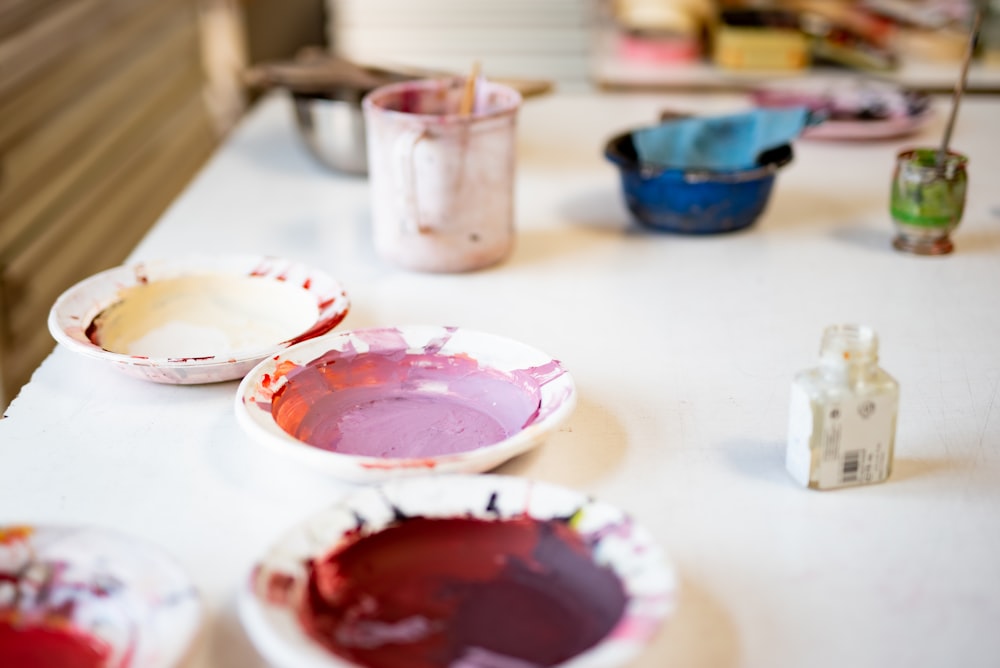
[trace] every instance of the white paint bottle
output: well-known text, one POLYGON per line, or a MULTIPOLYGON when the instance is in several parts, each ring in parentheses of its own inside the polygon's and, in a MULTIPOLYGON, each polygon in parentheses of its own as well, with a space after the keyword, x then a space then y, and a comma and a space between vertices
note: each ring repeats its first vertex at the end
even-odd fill
POLYGON ((822 337, 819 366, 797 373, 792 383, 786 461, 786 465, 793 478, 803 486, 820 490, 885 481, 890 474, 892 466, 900 385, 878 365, 878 337, 870 327, 855 325, 835 325, 825 328, 822 337))

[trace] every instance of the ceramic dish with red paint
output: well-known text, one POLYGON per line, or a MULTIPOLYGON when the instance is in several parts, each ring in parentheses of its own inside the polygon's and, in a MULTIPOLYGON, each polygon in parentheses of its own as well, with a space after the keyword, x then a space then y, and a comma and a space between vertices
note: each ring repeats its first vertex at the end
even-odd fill
POLYGON ((350 306, 345 291, 335 279, 314 268, 286 259, 262 256, 220 255, 146 261, 106 270, 76 284, 57 299, 49 314, 48 327, 55 340, 76 353, 110 363, 130 375, 157 382, 173 384, 211 383, 242 378, 251 368, 269 356, 296 343, 327 333, 343 320, 350 306))
POLYGON ((348 331, 299 344, 265 360, 244 377, 236 397, 236 415, 243 428, 261 443, 314 469, 344 480, 363 482, 427 473, 482 472, 536 446, 568 417, 575 405, 575 386, 571 376, 556 359, 522 343, 491 334, 451 327, 409 326, 348 331))
POLYGON ((181 665, 191 653, 204 617, 200 598, 183 570, 155 546, 123 534, 95 528, 76 528, 65 526, 0 526, 0 665, 22 668, 167 668, 181 665))
POLYGON ((647 532, 617 508, 568 489, 519 477, 492 475, 447 475, 401 479, 361 488, 283 535, 256 565, 239 602, 240 616, 253 643, 272 665, 284 668, 321 668, 359 666, 374 668, 535 667, 612 668, 634 661, 674 609, 677 581, 669 562, 647 532))

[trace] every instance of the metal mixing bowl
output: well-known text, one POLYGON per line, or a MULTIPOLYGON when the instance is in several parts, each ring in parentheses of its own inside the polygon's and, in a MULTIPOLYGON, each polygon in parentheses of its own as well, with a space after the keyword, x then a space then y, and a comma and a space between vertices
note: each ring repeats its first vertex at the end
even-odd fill
POLYGON ((311 154, 324 165, 340 173, 359 175, 367 175, 367 156, 365 127, 360 101, 363 94, 359 91, 346 95, 326 95, 295 92, 291 93, 295 116, 300 136, 311 154))

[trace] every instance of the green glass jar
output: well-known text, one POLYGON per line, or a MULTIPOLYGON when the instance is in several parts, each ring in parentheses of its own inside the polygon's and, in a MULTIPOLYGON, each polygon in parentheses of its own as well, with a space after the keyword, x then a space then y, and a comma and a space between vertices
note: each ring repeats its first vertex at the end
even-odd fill
POLYGON ((893 176, 890 209, 896 232, 893 244, 899 250, 925 255, 936 255, 950 253, 954 248, 949 236, 961 220, 965 205, 967 185, 966 156, 950 151, 940 160, 938 148, 919 148, 904 151, 898 154, 893 176))

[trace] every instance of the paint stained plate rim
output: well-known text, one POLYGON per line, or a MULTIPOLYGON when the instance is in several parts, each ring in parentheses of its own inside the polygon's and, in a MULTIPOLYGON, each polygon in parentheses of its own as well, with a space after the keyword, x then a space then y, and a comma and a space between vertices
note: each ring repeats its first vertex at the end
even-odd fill
POLYGON ((174 257, 160 257, 133 261, 98 272, 78 282, 63 292, 52 305, 47 320, 48 329, 56 342, 75 353, 112 364, 130 375, 157 382, 172 384, 190 384, 225 381, 240 378, 262 359, 300 341, 314 338, 334 329, 346 316, 351 304, 346 291, 336 279, 325 271, 293 259, 260 254, 230 254, 210 255, 193 253, 174 257), (317 314, 311 325, 294 337, 268 345, 225 352, 218 355, 182 358, 138 356, 108 351, 90 341, 85 331, 99 314, 117 302, 120 291, 147 282, 195 276, 213 276, 226 275, 266 278, 299 287, 316 301, 317 314))
POLYGON ((331 505, 311 515, 280 534, 253 565, 250 575, 238 596, 238 612, 245 630, 256 648, 274 665, 291 668, 356 668, 356 664, 337 656, 307 636, 297 618, 297 607, 280 601, 270 586, 271 576, 291 576, 290 590, 305 581, 307 560, 329 554, 350 534, 358 530, 359 516, 366 519, 366 535, 390 526, 399 515, 433 517, 507 518, 525 515, 543 520, 580 514, 574 529, 597 538, 593 543, 596 562, 612 566, 630 596, 626 611, 609 636, 588 650, 559 665, 565 668, 617 668, 633 662, 672 616, 677 606, 678 580, 675 566, 650 532, 620 508, 568 487, 523 477, 493 474, 444 474, 392 480, 355 489, 331 505))
MULTIPOLYGON (((332 477, 349 482, 376 482, 398 477, 410 477, 433 473, 476 473, 489 470, 540 445, 547 436, 561 426, 575 409, 577 398, 575 381, 571 373, 556 359, 547 353, 521 341, 471 328, 434 325, 400 325, 392 327, 374 327, 340 331, 297 344, 263 360, 245 375, 236 393, 234 404, 237 421, 245 432, 270 452, 289 458, 332 477), (281 429, 271 415, 270 409, 258 405, 266 398, 269 408, 271 395, 281 385, 275 385, 276 369, 289 363, 302 365, 341 345, 345 346, 363 336, 382 331, 403 332, 412 348, 438 340, 443 335, 451 336, 450 343, 441 349, 456 353, 482 353, 483 349, 465 350, 470 343, 492 342, 499 345, 492 350, 507 355, 523 352, 525 367, 554 363, 561 369, 559 375, 539 389, 546 412, 542 418, 500 442, 458 453, 419 458, 388 458, 340 453, 320 449, 295 438, 281 429)), ((496 364, 496 357, 485 357, 487 363, 496 364)))
POLYGON ((864 81, 860 84, 854 81, 829 83, 796 81, 784 84, 774 83, 751 89, 748 94, 755 105, 765 107, 805 106, 823 108, 827 105, 840 103, 850 107, 850 100, 861 95, 868 95, 871 99, 887 105, 893 104, 897 107, 888 116, 868 119, 850 117, 827 119, 820 123, 805 128, 801 134, 801 138, 813 141, 835 141, 856 142, 886 140, 898 138, 914 134, 928 124, 936 115, 930 96, 887 82, 864 81), (906 94, 915 95, 926 102, 924 106, 914 109, 907 106, 905 99, 906 94))
MULTIPOLYGON (((77 596, 81 585, 75 578, 90 576, 85 585, 100 588, 103 593, 92 598, 123 612, 134 634, 130 638, 133 643, 124 653, 132 652, 133 660, 127 665, 141 665, 150 668, 170 668, 182 665, 192 656, 203 634, 206 610, 204 600, 189 574, 175 557, 158 544, 120 530, 94 525, 74 525, 66 523, 0 524, 0 567, 13 564, 24 555, 22 547, 29 544, 35 572, 52 572, 71 579, 70 583, 54 583, 49 586, 58 591, 70 585, 77 596)), ((104 613, 96 615, 96 627, 77 621, 73 626, 101 638, 107 641, 108 615, 104 613)), ((75 609, 86 608, 87 600, 77 601, 75 609)))

